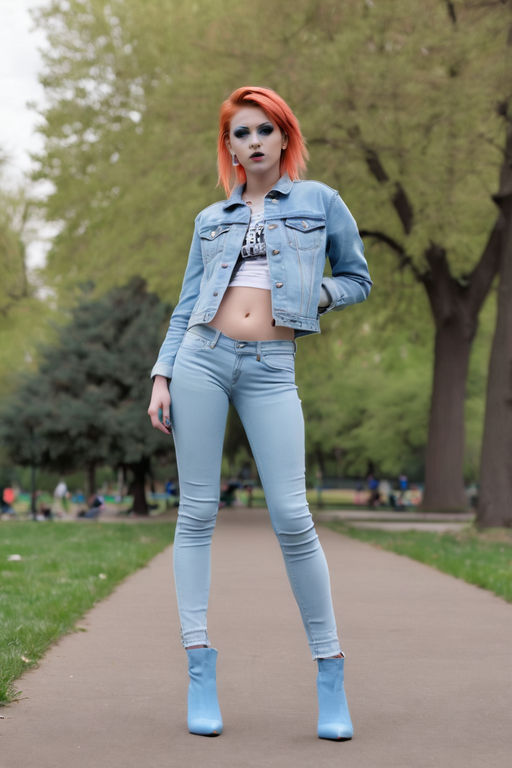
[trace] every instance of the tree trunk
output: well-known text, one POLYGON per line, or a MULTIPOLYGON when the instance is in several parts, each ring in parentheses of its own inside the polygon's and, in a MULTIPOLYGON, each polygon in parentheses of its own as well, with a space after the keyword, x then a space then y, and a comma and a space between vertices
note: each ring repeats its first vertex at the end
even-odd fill
POLYGON ((33 463, 31 466, 31 514, 33 519, 36 520, 37 514, 37 495, 36 474, 37 470, 33 463))
POLYGON ((504 220, 501 269, 498 296, 498 308, 496 326, 491 353, 489 373, 481 461, 479 498, 477 512, 477 525, 481 527, 500 526, 512 527, 512 169, 509 194, 500 201, 504 220))
POLYGON ((148 459, 142 459, 139 463, 129 465, 133 475, 131 487, 132 488, 133 500, 132 508, 135 513, 143 515, 149 515, 149 509, 147 503, 145 491, 145 481, 148 470, 148 459))
POLYGON ((467 506, 463 480, 464 444, 464 403, 466 383, 472 338, 469 338, 463 323, 455 316, 451 321, 436 330, 433 382, 425 470, 425 493, 423 501, 423 508, 433 510, 461 510, 467 506))
POLYGON ((477 328, 480 309, 499 267, 501 244, 500 222, 498 217, 479 262, 469 277, 465 281, 452 277, 445 249, 432 241, 424 254, 430 270, 421 277, 429 299, 436 328, 433 385, 425 468, 425 493, 422 505, 424 509, 446 511, 463 509, 467 507, 463 478, 463 468, 465 433, 464 424, 464 407, 466 383, 471 347, 477 328))
POLYGON ((96 485, 95 473, 96 465, 93 463, 87 465, 87 496, 88 498, 92 495, 96 493, 97 490, 96 485))

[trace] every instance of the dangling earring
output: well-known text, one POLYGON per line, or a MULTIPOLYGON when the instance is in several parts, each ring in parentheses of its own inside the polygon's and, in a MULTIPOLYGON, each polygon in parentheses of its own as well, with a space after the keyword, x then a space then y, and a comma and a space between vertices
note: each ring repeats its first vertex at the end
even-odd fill
POLYGON ((239 166, 240 164, 240 163, 236 154, 234 152, 232 155, 232 165, 235 166, 239 166))

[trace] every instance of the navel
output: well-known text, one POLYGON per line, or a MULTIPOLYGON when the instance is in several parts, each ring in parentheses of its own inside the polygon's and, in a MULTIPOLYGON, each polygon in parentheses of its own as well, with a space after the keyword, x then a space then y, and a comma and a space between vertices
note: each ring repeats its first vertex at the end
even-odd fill
POLYGON ((245 318, 248 318, 250 315, 250 313, 246 313, 245 316, 245 318))

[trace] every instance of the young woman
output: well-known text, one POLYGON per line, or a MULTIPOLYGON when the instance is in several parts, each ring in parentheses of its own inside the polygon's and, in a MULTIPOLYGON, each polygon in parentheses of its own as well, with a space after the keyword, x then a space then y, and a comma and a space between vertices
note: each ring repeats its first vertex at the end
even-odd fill
POLYGON ((366 299, 372 285, 356 223, 336 191, 316 181, 298 181, 308 156, 297 120, 284 100, 270 89, 245 86, 235 91, 221 106, 218 145, 219 180, 229 197, 204 209, 198 215, 180 297, 152 374, 154 385, 148 413, 155 428, 174 436, 180 484, 180 504, 174 544, 174 571, 182 638, 189 662, 188 725, 190 732, 206 735, 220 734, 223 726, 216 693, 216 650, 210 647, 206 621, 210 581, 210 546, 218 509, 222 448, 229 401, 237 410, 247 434, 262 483, 272 523, 281 546, 292 590, 298 603, 313 658, 318 660, 318 737, 337 740, 351 739, 353 730, 344 690, 344 656, 339 643, 331 597, 327 564, 307 505, 305 483, 304 423, 294 378, 295 338, 320 331, 319 315, 366 299), (323 276, 327 256, 332 276, 323 276), (232 188, 233 171, 239 185, 232 188))

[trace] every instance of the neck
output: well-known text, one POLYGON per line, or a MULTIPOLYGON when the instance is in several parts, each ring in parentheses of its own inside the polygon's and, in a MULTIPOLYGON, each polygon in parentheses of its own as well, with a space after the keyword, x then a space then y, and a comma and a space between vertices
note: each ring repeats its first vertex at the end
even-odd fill
POLYGON ((254 175, 247 174, 247 179, 244 196, 249 199, 264 197, 274 186, 280 177, 279 168, 276 172, 273 168, 268 173, 254 176, 254 175))

